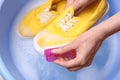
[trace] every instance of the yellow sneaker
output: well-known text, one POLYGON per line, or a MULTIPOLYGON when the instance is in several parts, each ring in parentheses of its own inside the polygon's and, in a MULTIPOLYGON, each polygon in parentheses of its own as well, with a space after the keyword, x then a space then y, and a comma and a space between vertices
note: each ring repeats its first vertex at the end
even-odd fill
POLYGON ((62 11, 63 11, 66 5, 66 0, 48 0, 46 3, 41 6, 36 8, 28 13, 22 20, 20 23, 19 28, 18 26, 18 31, 20 34, 21 35, 25 37, 31 37, 35 36, 38 32, 44 28, 49 24, 56 18, 57 18, 57 17, 61 12, 62 11))
POLYGON ((39 53, 43 54, 43 51, 47 49, 50 49, 58 47, 65 45, 69 43, 75 39, 81 34, 87 30, 91 27, 103 16, 107 9, 107 4, 106 0, 100 0, 96 2, 95 2, 87 7, 87 8, 82 11, 78 16, 74 16, 74 13, 73 6, 71 6, 67 9, 55 20, 48 26, 42 31, 39 33, 38 34, 34 39, 34 44, 35 48, 39 53))

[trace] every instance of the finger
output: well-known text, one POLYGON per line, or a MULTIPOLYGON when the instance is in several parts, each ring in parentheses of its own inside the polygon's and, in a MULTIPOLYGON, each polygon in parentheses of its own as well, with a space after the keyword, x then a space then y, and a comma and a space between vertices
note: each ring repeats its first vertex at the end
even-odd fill
POLYGON ((88 59, 86 64, 84 65, 86 66, 90 66, 93 60, 95 55, 91 55, 93 56, 89 57, 89 59, 88 59))
POLYGON ((58 60, 61 62, 67 61, 62 57, 59 57, 58 60))
POLYGON ((75 11, 75 16, 79 15, 80 13, 85 7, 83 7, 85 6, 81 7, 75 11))
POLYGON ((53 62, 55 63, 66 68, 70 68, 74 66, 78 65, 78 61, 77 58, 75 58, 73 59, 68 61, 62 60, 63 61, 58 60, 58 59, 53 62))
POLYGON ((86 0, 76 0, 75 2, 74 0, 73 7, 74 5, 74 10, 77 11, 77 10, 82 8, 82 7, 86 5, 85 1, 86 3, 86 0))
POLYGON ((75 0, 67 0, 66 9, 72 5, 74 1, 75 0))
POLYGON ((64 67, 66 68, 65 63, 67 62, 65 60, 61 60, 60 58, 58 59, 53 61, 54 63, 64 67))
POLYGON ((72 71, 76 71, 82 69, 84 67, 76 67, 72 68, 68 68, 68 70, 72 72, 72 71))
POLYGON ((61 57, 66 61, 70 60, 64 55, 62 56, 61 57))
POLYGON ((95 54, 94 54, 90 57, 89 58, 87 61, 86 65, 84 66, 90 66, 94 58, 95 54))
POLYGON ((86 0, 81 0, 79 1, 75 1, 74 3, 75 15, 79 15, 81 11, 83 11, 87 6, 96 1, 98 0, 90 0, 92 1, 86 0))
POLYGON ((92 55, 93 56, 90 56, 88 60, 86 65, 84 66, 90 66, 90 65, 92 62, 95 56, 95 55, 97 52, 102 43, 103 42, 99 42, 94 51, 92 55))
POLYGON ((69 44, 67 45, 66 45, 57 49, 53 49, 52 52, 52 53, 57 54, 62 54, 73 50, 74 48, 73 44, 69 44))

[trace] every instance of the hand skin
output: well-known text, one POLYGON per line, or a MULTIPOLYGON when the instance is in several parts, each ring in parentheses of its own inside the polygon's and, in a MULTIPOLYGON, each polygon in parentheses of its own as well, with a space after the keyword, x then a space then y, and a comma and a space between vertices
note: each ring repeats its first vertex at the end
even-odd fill
POLYGON ((96 53, 99 48, 104 40, 111 35, 119 31, 120 31, 120 12, 118 13, 107 20, 101 23, 85 32, 81 35, 75 40, 69 44, 64 46, 57 49, 52 50, 53 53, 56 54, 62 54, 70 51, 75 50, 77 55, 75 56, 77 57, 71 60, 68 60, 68 59, 64 57, 65 58, 60 58, 54 61, 54 63, 55 63, 62 66, 66 68, 70 71, 74 71, 79 70, 84 67, 89 66, 91 64, 96 53))
POLYGON ((96 1, 100 1, 98 0, 67 0, 67 3, 66 8, 67 8, 72 5, 74 6, 75 14, 76 15, 77 15, 85 8, 90 4, 96 1))

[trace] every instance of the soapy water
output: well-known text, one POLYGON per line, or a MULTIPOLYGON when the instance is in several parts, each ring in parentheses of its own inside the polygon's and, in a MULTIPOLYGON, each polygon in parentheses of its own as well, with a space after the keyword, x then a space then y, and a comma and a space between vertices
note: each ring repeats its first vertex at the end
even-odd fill
POLYGON ((35 7, 42 4, 43 2, 44 1, 35 0, 37 1, 32 1, 27 4, 21 11, 15 20, 14 23, 12 31, 11 40, 11 47, 12 57, 15 64, 19 71, 25 79, 26 80, 103 80, 103 77, 108 74, 111 68, 111 66, 114 62, 116 53, 115 54, 116 48, 117 47, 113 47, 116 45, 115 35, 114 35, 110 37, 106 40, 103 42, 102 46, 99 50, 95 57, 93 62, 92 62, 91 66, 87 67, 75 72, 70 72, 66 69, 62 67, 51 62, 48 62, 46 61, 44 56, 39 55, 35 49, 34 50, 33 42, 33 38, 31 38, 27 39, 22 37, 18 35, 17 30, 18 25, 23 16, 29 11, 35 7))

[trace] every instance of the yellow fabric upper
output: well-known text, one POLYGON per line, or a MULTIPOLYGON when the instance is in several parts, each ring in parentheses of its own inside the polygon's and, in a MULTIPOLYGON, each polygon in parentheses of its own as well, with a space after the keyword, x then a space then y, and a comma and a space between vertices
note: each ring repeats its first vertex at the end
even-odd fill
POLYGON ((39 31, 43 29, 48 25, 56 18, 57 18, 61 11, 63 11, 65 7, 66 1, 67 0, 49 0, 41 6, 38 7, 31 11, 27 14, 25 16, 21 21, 19 26, 18 29, 19 32, 22 36, 27 37, 32 37, 36 35, 39 31), (53 9, 54 7, 55 9, 55 10, 53 9))
POLYGON ((78 16, 74 16, 74 13, 73 6, 71 6, 67 9, 56 19, 54 21, 35 37, 35 43, 33 44, 37 44, 38 47, 44 48, 58 46, 68 43, 74 40, 75 39, 81 34, 87 30, 95 24, 104 14, 107 8, 107 4, 106 0, 100 0, 98 1, 93 3, 83 10, 78 16))

